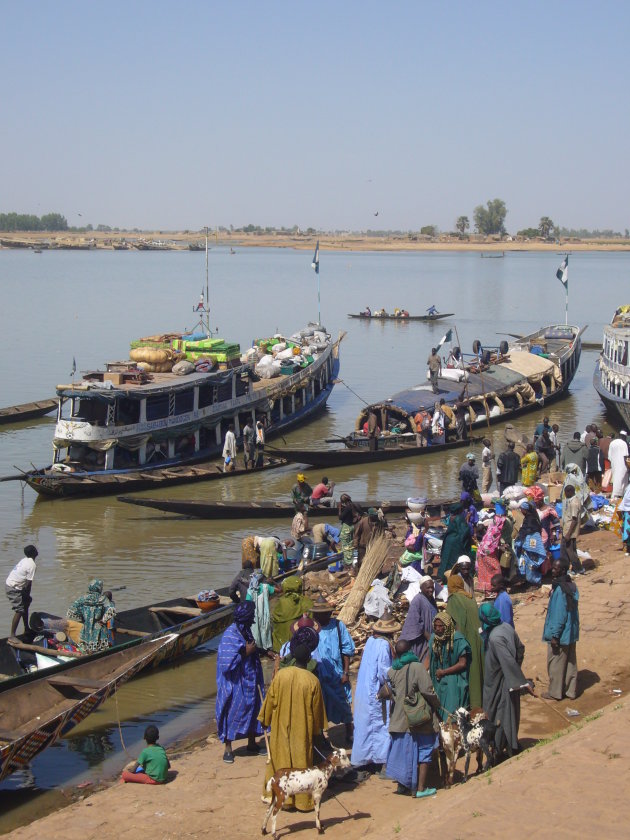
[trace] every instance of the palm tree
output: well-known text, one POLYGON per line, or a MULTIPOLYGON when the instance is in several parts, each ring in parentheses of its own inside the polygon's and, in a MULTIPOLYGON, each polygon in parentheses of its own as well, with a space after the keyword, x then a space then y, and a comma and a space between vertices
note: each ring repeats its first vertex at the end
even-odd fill
POLYGON ((457 219, 455 227, 460 234, 463 237, 466 231, 470 226, 469 220, 467 216, 461 216, 457 219))
POLYGON ((552 230, 554 231, 555 225, 549 217, 545 216, 540 218, 539 225, 539 231, 542 238, 547 239, 549 238, 552 230))

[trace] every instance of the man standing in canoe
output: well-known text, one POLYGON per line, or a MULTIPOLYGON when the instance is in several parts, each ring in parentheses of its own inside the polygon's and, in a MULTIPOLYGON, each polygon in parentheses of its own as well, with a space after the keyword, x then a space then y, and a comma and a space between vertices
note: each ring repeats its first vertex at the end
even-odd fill
POLYGON ((242 431, 243 441, 243 450, 244 466, 246 470, 254 466, 255 431, 248 420, 242 431))
POLYGON ((230 472, 234 470, 236 465, 236 440, 234 432, 234 425, 230 424, 226 433, 224 443, 222 455, 224 461, 223 472, 230 472))

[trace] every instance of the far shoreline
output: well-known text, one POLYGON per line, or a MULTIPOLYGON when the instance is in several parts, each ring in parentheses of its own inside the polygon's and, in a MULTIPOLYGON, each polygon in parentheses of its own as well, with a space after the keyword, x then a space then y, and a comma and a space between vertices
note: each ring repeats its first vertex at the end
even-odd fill
MULTIPOLYGON (((445 235, 430 240, 391 235, 382 237, 353 234, 272 234, 211 232, 208 237, 209 250, 216 247, 243 248, 273 248, 303 251, 313 250, 318 242, 322 252, 467 252, 499 258, 504 255, 521 252, 552 253, 561 256, 575 252, 630 252, 630 240, 595 240, 591 241, 566 239, 555 242, 528 240, 497 240, 472 234, 469 238, 461 239, 445 235)), ((204 232, 145 231, 141 232, 105 231, 71 231, 56 232, 0 232, 0 250, 59 249, 76 250, 118 250, 127 246, 127 250, 145 249, 149 243, 148 250, 189 251, 192 244, 197 252, 205 250, 205 236, 204 232)))

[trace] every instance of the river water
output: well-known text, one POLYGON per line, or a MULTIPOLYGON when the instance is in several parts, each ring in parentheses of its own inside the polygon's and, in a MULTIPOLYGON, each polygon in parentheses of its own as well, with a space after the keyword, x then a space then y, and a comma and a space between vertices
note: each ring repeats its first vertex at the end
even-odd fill
MULTIPOLYGON (((428 353, 450 326, 456 326, 461 346, 468 353, 476 337, 487 347, 510 333, 530 333, 543 324, 564 321, 564 289, 555 276, 562 254, 513 252, 500 259, 481 259, 477 253, 401 253, 321 252, 320 261, 322 321, 332 334, 347 331, 341 347, 341 382, 335 387, 326 411, 315 421, 286 435, 287 445, 308 445, 350 431, 363 400, 370 402, 424 380, 428 353), (456 316, 441 323, 360 322, 346 317, 368 305, 392 311, 397 306, 421 315, 432 304, 456 316)), ((130 339, 193 327, 197 319, 192 310, 205 283, 205 254, 197 252, 42 252, 0 250, 4 351, 0 359, 3 406, 54 396, 55 384, 69 381, 74 358, 79 372, 128 356, 130 339)), ((36 544, 40 552, 33 590, 34 608, 62 614, 94 575, 104 579, 108 587, 125 586, 115 599, 121 609, 228 584, 240 566, 240 541, 248 533, 288 533, 289 521, 218 523, 180 519, 124 505, 113 499, 45 501, 17 482, 0 483, 0 546, 6 575, 28 542, 36 544)), ((202 652, 178 666, 133 682, 119 692, 117 711, 112 700, 70 736, 35 760, 29 770, 0 784, 0 810, 11 802, 11 815, 0 818, 0 831, 32 814, 32 791, 95 780, 117 770, 124 761, 116 719, 121 718, 126 745, 136 752, 147 720, 157 721, 168 742, 211 721, 214 690, 213 655, 202 652)), ((217 246, 208 255, 213 320, 223 338, 238 340, 245 349, 253 338, 280 332, 289 334, 317 317, 317 278, 310 266, 311 252, 274 249, 229 250, 217 246)), ((414 495, 446 495, 458 489, 457 473, 464 454, 460 451, 382 466, 339 469, 328 476, 357 499, 396 499, 414 495)), ((570 323, 589 326, 584 339, 598 342, 616 307, 625 302, 630 255, 595 252, 570 256, 570 323)), ((296 471, 289 468, 233 481, 168 488, 152 493, 164 497, 207 499, 287 499, 296 471)), ((0 476, 51 462, 54 420, 46 418, 0 429, 0 476)), ((549 409, 564 441, 593 420, 605 427, 605 414, 591 383, 597 352, 585 351, 569 397, 549 409)), ((0 636, 9 631, 10 612, 4 598, 0 600, 0 636)), ((529 434, 540 417, 532 413, 514 424, 529 434)), ((503 448, 501 424, 490 432, 498 452, 503 448)), ((38 799, 38 807, 46 808, 46 797, 38 799)))

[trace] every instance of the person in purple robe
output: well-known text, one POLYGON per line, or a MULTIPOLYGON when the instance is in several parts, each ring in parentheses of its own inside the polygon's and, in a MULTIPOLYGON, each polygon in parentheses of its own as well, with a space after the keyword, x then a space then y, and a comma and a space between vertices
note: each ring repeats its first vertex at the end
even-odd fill
POLYGON ((257 754, 261 752, 255 737, 262 734, 262 728, 257 719, 262 704, 261 693, 264 689, 262 668, 251 629, 255 615, 255 607, 253 601, 246 601, 235 608, 233 623, 224 633, 218 648, 217 657, 217 693, 215 711, 219 739, 226 745, 222 761, 229 764, 234 762, 232 740, 248 738, 246 751, 257 754))
POLYGON ((400 635, 400 639, 411 643, 410 651, 425 665, 428 658, 428 644, 432 631, 433 621, 438 611, 434 596, 434 582, 430 576, 426 575, 420 580, 420 592, 412 600, 409 606, 408 613, 400 635))

